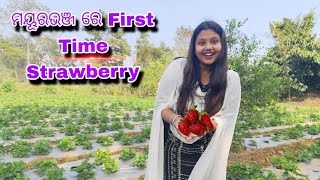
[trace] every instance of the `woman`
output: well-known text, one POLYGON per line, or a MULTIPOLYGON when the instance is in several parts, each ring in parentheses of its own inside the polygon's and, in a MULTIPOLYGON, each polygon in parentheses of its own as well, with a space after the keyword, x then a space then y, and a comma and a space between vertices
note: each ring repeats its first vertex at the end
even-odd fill
POLYGON ((227 46, 225 33, 221 26, 213 21, 205 21, 196 28, 192 36, 187 59, 181 58, 174 60, 166 69, 159 83, 158 93, 154 110, 149 148, 147 168, 145 179, 149 180, 164 179, 188 179, 193 180, 222 179, 226 179, 226 172, 227 162, 237 117, 240 105, 241 88, 239 75, 232 70, 228 70, 227 61, 227 46), (197 111, 208 111, 212 123, 216 128, 214 133, 208 133, 202 137, 192 134, 186 136, 179 132, 178 128, 179 120, 183 118, 187 110, 193 104, 197 105, 197 111))

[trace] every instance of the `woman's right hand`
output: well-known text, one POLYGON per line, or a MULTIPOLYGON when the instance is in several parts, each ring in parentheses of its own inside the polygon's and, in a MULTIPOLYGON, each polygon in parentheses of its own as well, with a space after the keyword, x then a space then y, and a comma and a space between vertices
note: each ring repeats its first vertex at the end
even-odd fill
POLYGON ((182 118, 184 117, 180 116, 179 119, 175 120, 175 122, 173 124, 174 126, 177 130, 180 135, 188 141, 192 140, 194 137, 191 135, 192 133, 189 134, 189 136, 187 136, 180 132, 178 126, 180 122, 180 119, 184 119, 182 118))

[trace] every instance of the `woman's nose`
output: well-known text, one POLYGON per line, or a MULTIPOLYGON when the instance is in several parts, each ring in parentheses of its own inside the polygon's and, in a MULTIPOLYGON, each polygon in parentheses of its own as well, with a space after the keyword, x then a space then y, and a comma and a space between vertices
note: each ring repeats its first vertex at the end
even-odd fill
POLYGON ((208 50, 212 50, 213 49, 213 45, 210 43, 206 43, 205 49, 208 50))

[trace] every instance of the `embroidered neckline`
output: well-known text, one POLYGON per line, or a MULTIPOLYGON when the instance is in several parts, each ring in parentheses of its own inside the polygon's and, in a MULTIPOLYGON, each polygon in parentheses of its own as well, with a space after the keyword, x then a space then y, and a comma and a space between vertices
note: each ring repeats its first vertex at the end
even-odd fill
POLYGON ((202 92, 207 92, 210 88, 209 89, 209 84, 205 85, 202 84, 200 80, 199 83, 198 83, 200 88, 202 92))

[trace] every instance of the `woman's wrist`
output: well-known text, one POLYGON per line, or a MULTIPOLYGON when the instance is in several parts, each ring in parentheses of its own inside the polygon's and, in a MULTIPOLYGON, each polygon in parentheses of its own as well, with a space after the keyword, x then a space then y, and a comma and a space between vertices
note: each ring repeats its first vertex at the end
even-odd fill
POLYGON ((170 124, 175 125, 173 126, 177 128, 177 124, 178 125, 180 121, 179 120, 183 117, 181 115, 177 115, 172 119, 172 123, 170 124))
POLYGON ((173 118, 177 115, 174 113, 170 116, 169 123, 172 124, 173 118))

